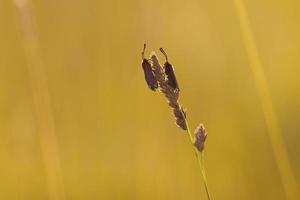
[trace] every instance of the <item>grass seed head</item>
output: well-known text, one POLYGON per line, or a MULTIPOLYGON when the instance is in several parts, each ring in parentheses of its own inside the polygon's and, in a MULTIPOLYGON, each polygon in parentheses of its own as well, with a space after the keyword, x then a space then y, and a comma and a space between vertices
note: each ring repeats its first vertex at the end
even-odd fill
POLYGON ((174 89, 169 83, 168 77, 166 75, 165 70, 161 65, 154 51, 151 55, 151 59, 153 66, 155 76, 159 84, 160 90, 165 96, 167 98, 168 104, 168 105, 172 108, 175 119, 177 126, 184 130, 187 130, 187 128, 185 116, 184 112, 178 101, 179 97, 179 89, 174 89))
POLYGON ((203 124, 200 124, 195 130, 194 134, 195 134, 194 146, 198 149, 199 152, 202 152, 204 150, 205 146, 206 139, 207 137, 207 133, 205 127, 204 128, 203 124))

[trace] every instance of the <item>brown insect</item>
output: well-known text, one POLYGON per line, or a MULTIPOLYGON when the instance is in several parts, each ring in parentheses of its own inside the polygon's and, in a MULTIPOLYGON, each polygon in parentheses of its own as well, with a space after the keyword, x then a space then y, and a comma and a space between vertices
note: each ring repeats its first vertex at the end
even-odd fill
POLYGON ((164 48, 160 48, 160 50, 164 55, 166 59, 166 61, 164 65, 166 76, 167 74, 168 84, 169 85, 175 90, 178 90, 179 92, 179 87, 175 74, 174 69, 171 63, 168 62, 168 58, 167 55, 163 49, 164 48))
POLYGON ((144 47, 142 53, 142 60, 143 58, 142 65, 143 69, 146 82, 147 82, 149 88, 154 91, 158 88, 158 84, 154 74, 153 70, 151 66, 151 62, 150 64, 149 60, 145 59, 144 54, 146 48, 146 44, 144 44, 144 47))

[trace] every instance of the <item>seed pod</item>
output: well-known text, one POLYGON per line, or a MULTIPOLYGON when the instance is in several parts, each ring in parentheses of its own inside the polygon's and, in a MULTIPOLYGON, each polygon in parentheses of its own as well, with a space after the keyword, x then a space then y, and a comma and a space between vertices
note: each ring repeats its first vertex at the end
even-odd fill
POLYGON ((174 90, 178 90, 179 92, 179 87, 175 74, 173 66, 168 62, 168 58, 167 55, 163 49, 164 48, 160 48, 160 50, 164 55, 166 59, 166 61, 164 65, 166 76, 167 74, 168 83, 174 90))
POLYGON ((146 46, 146 44, 144 44, 144 48, 142 54, 142 60, 143 58, 142 65, 143 69, 146 82, 147 82, 149 88, 154 91, 158 88, 158 84, 153 72, 151 65, 149 61, 150 60, 148 60, 144 58, 144 54, 146 46))

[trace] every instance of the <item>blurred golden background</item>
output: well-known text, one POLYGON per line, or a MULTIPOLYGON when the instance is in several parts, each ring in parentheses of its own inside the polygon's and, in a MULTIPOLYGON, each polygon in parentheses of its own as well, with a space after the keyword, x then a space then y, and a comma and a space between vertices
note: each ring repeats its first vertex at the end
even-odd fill
POLYGON ((209 0, 171 1, 129 1, 113 0, 109 1, 15 0, 0 0, 0 200, 34 200, 47 199, 51 200, 114 199, 206 199, 203 183, 187 134, 175 126, 170 111, 162 95, 150 91, 145 83, 141 66, 141 52, 144 42, 148 43, 147 54, 163 46, 166 50, 170 61, 174 64, 181 89, 181 101, 188 110, 189 121, 193 129, 201 122, 206 126, 209 134, 205 152, 205 162, 209 185, 213 199, 224 200, 270 199, 274 200, 299 199, 300 175, 300 134, 300 59, 300 24, 299 1, 247 0, 213 1, 209 0))

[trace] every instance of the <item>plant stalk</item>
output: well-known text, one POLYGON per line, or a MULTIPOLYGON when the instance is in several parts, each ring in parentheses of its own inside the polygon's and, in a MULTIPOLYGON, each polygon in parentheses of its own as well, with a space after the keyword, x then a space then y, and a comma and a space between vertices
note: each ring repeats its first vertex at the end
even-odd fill
POLYGON ((209 191, 208 186, 206 175, 203 159, 203 153, 198 151, 198 150, 194 145, 194 137, 191 132, 189 126, 187 118, 185 116, 186 127, 187 125, 187 130, 190 140, 191 143, 195 152, 196 158, 197 156, 198 165, 200 169, 202 177, 204 182, 207 198, 208 200, 212 200, 212 198, 209 191))

